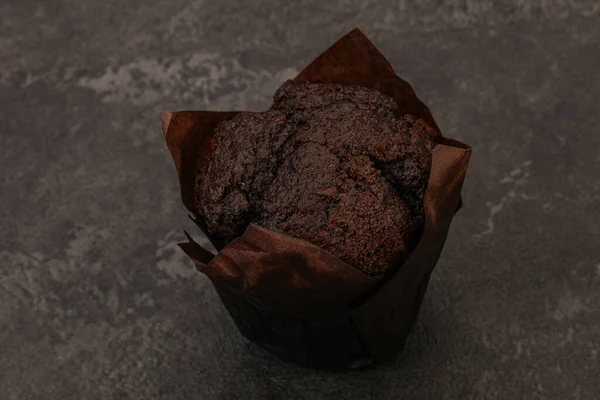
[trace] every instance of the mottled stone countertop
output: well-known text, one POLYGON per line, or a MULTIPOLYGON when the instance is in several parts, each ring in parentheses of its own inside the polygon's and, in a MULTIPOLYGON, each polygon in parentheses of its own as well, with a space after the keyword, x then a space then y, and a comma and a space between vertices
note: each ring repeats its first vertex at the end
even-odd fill
POLYGON ((596 0, 467 1, 321 0, 290 1, 242 0, 55 1, 9 0, 0 5, 0 400, 131 399, 599 399, 600 390, 600 3, 596 0), (402 357, 378 368, 339 374, 310 371, 282 362, 241 338, 209 282, 176 246, 189 222, 179 196, 177 177, 160 130, 160 111, 184 109, 265 109, 278 85, 298 71, 342 35, 357 26, 383 51, 399 74, 408 80, 431 109, 444 134, 473 145, 474 152, 464 191, 465 206, 455 218, 442 257, 433 276, 416 328, 402 357))

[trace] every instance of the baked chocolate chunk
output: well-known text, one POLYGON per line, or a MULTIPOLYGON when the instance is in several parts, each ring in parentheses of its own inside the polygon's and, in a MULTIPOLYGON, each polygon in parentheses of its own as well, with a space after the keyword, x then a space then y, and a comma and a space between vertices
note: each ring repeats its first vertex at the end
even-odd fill
POLYGON ((370 276, 380 275, 406 259, 417 243, 424 227, 423 199, 428 183, 435 133, 425 122, 403 113, 394 100, 371 87, 307 83, 288 80, 276 91, 272 107, 267 112, 244 112, 218 126, 210 153, 199 169, 195 200, 198 215, 205 220, 210 234, 227 243, 242 235, 249 223, 253 223, 313 243, 370 276))

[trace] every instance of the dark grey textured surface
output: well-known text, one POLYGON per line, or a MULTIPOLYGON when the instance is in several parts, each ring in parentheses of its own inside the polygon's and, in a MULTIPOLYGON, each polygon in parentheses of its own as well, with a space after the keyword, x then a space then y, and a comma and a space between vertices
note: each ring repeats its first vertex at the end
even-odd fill
POLYGON ((297 1, 185 0, 116 1, 68 0, 44 2, 8 0, 0 5, 0 399, 562 399, 598 399, 600 388, 600 2, 593 0, 434 1, 316 0, 297 1), (208 282, 175 246, 187 224, 175 173, 160 130, 159 111, 171 109, 265 109, 275 88, 355 25, 368 35, 430 106, 444 133, 473 145, 474 155, 464 191, 465 207, 455 219, 416 328, 403 357, 380 368, 344 374, 313 372, 283 363, 242 340, 208 282))

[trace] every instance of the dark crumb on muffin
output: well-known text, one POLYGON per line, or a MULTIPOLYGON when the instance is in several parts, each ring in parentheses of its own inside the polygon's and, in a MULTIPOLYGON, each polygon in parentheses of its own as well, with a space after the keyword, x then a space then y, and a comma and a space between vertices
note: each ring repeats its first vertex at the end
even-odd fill
POLYGON ((371 277, 384 273, 392 266, 404 261, 417 244, 424 227, 423 199, 428 183, 435 133, 426 123, 402 112, 393 99, 370 87, 307 83, 288 81, 275 93, 273 106, 267 112, 244 112, 218 126, 210 153, 200 169, 195 196, 198 215, 205 219, 210 234, 227 243, 242 235, 249 223, 253 223, 313 243, 371 277))

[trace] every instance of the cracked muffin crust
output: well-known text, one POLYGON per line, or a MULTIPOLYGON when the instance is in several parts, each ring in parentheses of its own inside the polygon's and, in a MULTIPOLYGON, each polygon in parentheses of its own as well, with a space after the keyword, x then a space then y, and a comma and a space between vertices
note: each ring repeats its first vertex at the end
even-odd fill
POLYGON ((195 203, 198 215, 205 220, 210 234, 228 243, 243 234, 248 225, 252 223, 302 239, 322 248, 369 276, 379 275, 405 260, 416 245, 424 227, 423 199, 428 183, 435 133, 425 122, 403 112, 393 99, 370 87, 286 81, 275 94, 273 104, 267 112, 244 112, 217 127, 210 152, 199 170, 195 191, 195 203))

